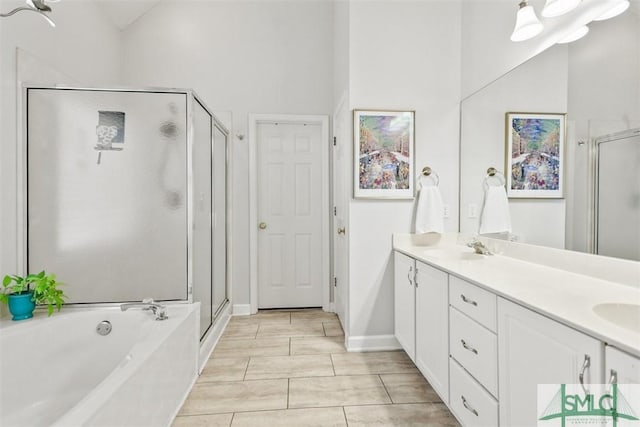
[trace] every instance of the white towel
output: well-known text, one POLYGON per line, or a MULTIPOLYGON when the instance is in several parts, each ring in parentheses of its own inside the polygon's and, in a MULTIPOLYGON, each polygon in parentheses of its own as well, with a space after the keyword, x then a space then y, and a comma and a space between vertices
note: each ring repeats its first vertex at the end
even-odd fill
POLYGON ((420 181, 421 187, 419 192, 416 212, 415 231, 417 234, 433 232, 434 233, 444 233, 443 204, 439 187, 432 185, 425 185, 420 181))
POLYGON ((482 210, 480 223, 479 234, 483 234, 507 232, 511 232, 511 225, 508 201, 505 188, 502 186, 489 186, 485 193, 485 197, 482 210))

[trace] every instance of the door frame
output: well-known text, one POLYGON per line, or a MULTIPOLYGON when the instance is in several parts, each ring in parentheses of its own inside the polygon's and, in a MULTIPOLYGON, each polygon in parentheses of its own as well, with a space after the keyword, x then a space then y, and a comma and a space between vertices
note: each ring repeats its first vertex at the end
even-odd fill
POLYGON ((322 253, 321 265, 322 277, 322 308, 326 311, 332 311, 330 300, 330 257, 331 251, 329 225, 330 227, 329 180, 329 117, 322 115, 265 114, 250 114, 248 127, 249 133, 249 236, 249 256, 250 270, 249 274, 250 288, 250 313, 257 314, 258 306, 258 202, 257 145, 258 141, 257 129, 259 124, 267 123, 312 124, 321 126, 321 142, 323 146, 321 150, 322 188, 321 192, 322 199, 321 203, 322 207, 321 217, 322 221, 321 237, 322 253))

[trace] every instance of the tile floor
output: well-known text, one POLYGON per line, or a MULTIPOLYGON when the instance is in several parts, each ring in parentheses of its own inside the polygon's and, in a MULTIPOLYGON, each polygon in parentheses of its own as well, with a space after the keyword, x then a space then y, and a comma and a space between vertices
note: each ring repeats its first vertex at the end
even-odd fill
POLYGON ((318 310, 263 311, 251 316, 233 317, 174 423, 174 427, 194 426, 221 427, 266 427, 293 426, 297 427, 362 426, 455 426, 459 425, 404 352, 400 351, 362 353, 346 353, 344 346, 344 335, 336 315, 318 310))

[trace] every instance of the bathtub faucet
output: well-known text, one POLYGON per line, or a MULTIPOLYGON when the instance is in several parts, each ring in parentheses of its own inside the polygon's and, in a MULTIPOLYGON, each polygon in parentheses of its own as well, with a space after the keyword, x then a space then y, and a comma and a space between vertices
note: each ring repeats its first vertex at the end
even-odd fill
POLYGON ((121 304, 120 307, 122 311, 126 311, 130 308, 141 308, 144 310, 151 310, 156 317, 156 320, 164 320, 168 319, 166 312, 166 306, 158 304, 153 301, 153 299, 144 299, 142 302, 128 303, 121 304))

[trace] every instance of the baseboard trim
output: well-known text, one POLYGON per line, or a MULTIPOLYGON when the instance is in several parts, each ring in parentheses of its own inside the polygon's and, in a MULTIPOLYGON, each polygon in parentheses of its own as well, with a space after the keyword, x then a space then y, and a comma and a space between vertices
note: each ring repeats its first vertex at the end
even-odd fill
POLYGON ((403 349, 394 335, 376 335, 374 336, 348 336, 346 346, 348 352, 364 352, 375 351, 396 350, 403 349))
POLYGON ((239 315, 250 315, 251 313, 251 305, 249 304, 234 304, 233 307, 233 311, 232 315, 236 316, 239 315))

